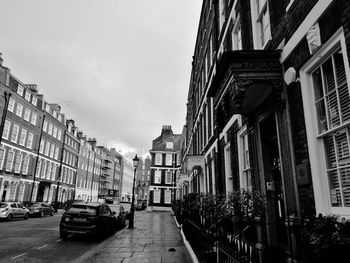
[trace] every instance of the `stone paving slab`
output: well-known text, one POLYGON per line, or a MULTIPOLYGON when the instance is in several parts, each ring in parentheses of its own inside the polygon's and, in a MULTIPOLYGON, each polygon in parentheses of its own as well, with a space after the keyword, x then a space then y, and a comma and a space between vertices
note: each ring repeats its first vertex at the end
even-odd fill
POLYGON ((97 251, 92 251, 75 262, 78 263, 83 262, 88 263, 113 263, 145 263, 149 262, 156 263, 192 263, 191 258, 184 244, 179 230, 170 212, 149 212, 141 211, 135 213, 134 229, 125 229, 114 236, 97 248, 97 251))

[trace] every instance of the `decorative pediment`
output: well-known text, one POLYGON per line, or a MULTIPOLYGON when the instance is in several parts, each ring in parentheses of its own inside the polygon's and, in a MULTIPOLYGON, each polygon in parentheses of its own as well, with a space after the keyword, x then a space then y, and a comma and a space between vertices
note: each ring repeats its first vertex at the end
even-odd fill
POLYGON ((256 110, 265 100, 269 96, 277 92, 280 93, 282 89, 282 69, 279 61, 280 51, 272 50, 253 50, 249 51, 228 51, 223 54, 218 65, 218 70, 210 87, 208 93, 209 96, 214 97, 214 103, 217 109, 221 108, 221 110, 225 115, 240 114, 247 114, 256 110))

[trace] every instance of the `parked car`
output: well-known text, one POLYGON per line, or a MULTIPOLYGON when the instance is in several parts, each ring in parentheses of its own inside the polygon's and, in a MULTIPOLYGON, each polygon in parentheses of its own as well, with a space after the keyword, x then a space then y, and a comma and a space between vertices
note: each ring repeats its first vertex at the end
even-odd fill
POLYGON ((0 218, 2 219, 6 219, 9 221, 10 221, 15 218, 19 218, 28 219, 29 215, 29 210, 20 203, 16 202, 0 202, 0 218))
POLYGON ((81 201, 75 202, 63 213, 60 223, 60 239, 67 239, 70 234, 84 234, 93 236, 95 238, 100 238, 107 235, 111 234, 116 230, 117 226, 117 219, 115 215, 107 204, 96 202, 88 202, 81 201))
POLYGON ((42 202, 32 202, 27 205, 27 207, 29 210, 29 212, 30 216, 34 216, 43 217, 44 215, 48 215, 53 216, 55 211, 53 207, 49 204, 42 202))
POLYGON ((84 202, 84 200, 73 199, 69 199, 71 200, 67 200, 65 203, 64 208, 66 211, 73 203, 78 202, 84 202))
POLYGON ((114 214, 117 220, 117 228, 119 229, 125 226, 127 214, 128 214, 125 210, 123 206, 119 204, 108 204, 113 214, 115 211, 115 214, 114 214))

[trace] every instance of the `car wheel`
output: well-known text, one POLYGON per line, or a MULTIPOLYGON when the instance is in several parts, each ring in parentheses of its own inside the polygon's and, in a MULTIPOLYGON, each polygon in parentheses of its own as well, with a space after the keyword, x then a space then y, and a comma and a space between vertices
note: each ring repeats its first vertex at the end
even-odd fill
POLYGON ((11 214, 10 213, 7 217, 8 222, 9 221, 12 221, 13 219, 13 215, 11 214))
POLYGON ((68 236, 68 234, 66 232, 60 231, 60 237, 62 240, 66 240, 68 236))
POLYGON ((25 213, 24 218, 26 221, 29 217, 29 213, 25 213))
POLYGON ((44 215, 44 212, 42 210, 39 215, 41 217, 45 216, 44 215))

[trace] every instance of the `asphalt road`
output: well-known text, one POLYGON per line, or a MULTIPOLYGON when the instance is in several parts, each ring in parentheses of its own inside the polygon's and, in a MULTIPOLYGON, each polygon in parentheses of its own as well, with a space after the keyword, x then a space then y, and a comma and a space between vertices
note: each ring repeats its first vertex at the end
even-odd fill
POLYGON ((61 214, 56 214, 51 217, 49 216, 41 218, 30 218, 27 220, 20 219, 9 222, 0 221, 0 262, 24 262, 28 263, 45 262, 71 262, 99 244, 105 240, 96 241, 83 236, 72 237, 69 239, 64 241, 59 238, 59 223, 61 218, 61 214))

